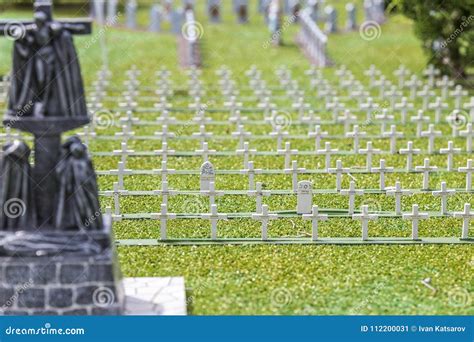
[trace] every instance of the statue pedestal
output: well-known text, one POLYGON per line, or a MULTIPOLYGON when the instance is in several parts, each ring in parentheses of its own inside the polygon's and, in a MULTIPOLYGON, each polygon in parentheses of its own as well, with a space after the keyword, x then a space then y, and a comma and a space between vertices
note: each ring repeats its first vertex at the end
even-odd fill
POLYGON ((51 221, 54 216, 55 206, 55 200, 54 196, 57 192, 58 187, 55 170, 60 155, 61 141, 61 133, 78 128, 89 123, 90 119, 86 116, 77 118, 49 117, 41 118, 14 116, 10 114, 3 121, 4 125, 16 129, 33 134, 34 136, 34 148, 35 164, 33 170, 33 178, 34 180, 33 189, 35 193, 38 216, 38 228, 45 230, 50 229, 52 225, 51 221), (45 195, 49 196, 45 201, 45 195))
POLYGON ((105 229, 99 232, 24 232, 0 232, 0 315, 119 315, 124 313, 124 293, 120 271, 110 230, 110 219, 104 221, 105 229))

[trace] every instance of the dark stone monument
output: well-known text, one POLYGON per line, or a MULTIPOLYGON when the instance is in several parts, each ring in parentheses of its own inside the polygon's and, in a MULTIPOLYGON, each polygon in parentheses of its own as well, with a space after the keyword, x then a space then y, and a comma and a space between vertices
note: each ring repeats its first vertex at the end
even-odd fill
POLYGON ((61 134, 89 123, 80 66, 73 42, 73 34, 91 34, 91 20, 54 20, 52 16, 52 3, 47 0, 36 0, 34 7, 34 20, 21 22, 0 21, 0 31, 7 35, 14 34, 13 64, 8 107, 3 123, 8 126, 34 135, 34 167, 29 166, 30 149, 24 142, 16 140, 5 145, 2 153, 0 183, 0 314, 8 315, 65 314, 122 314, 124 305, 124 295, 112 237, 110 215, 102 215, 99 204, 96 175, 86 147, 78 137, 71 137, 61 144, 61 134))
POLYGON ((210 20, 210 22, 215 23, 217 23, 221 21, 220 7, 221 5, 220 0, 208 0, 208 13, 210 20))
POLYGON ((238 19, 238 23, 242 24, 247 23, 248 23, 248 0, 234 0, 234 9, 237 15, 238 19))

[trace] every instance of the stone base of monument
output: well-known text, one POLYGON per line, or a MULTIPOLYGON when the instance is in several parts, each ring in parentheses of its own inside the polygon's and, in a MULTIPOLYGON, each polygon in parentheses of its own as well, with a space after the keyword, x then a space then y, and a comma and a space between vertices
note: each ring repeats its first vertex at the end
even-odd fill
POLYGON ((115 250, 110 230, 110 219, 105 224, 108 228, 100 232, 30 232, 0 233, 0 315, 119 315, 124 313, 124 290, 115 250))

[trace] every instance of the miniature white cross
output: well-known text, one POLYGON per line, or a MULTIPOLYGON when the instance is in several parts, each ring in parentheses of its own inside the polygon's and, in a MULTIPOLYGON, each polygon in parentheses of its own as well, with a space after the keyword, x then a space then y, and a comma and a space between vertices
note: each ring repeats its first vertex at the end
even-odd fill
POLYGON ((359 149, 359 146, 360 138, 364 137, 368 134, 366 132, 360 131, 359 126, 360 125, 354 125, 353 130, 352 132, 349 132, 344 135, 347 137, 353 138, 353 143, 354 153, 358 153, 359 149))
POLYGON ((403 213, 402 218, 406 220, 411 220, 412 222, 412 238, 413 240, 417 240, 419 239, 418 232, 419 221, 423 219, 425 219, 429 218, 429 214, 427 213, 419 212, 419 209, 418 204, 413 204, 411 213, 403 213))
POLYGON ((168 213, 168 211, 167 204, 162 203, 164 204, 161 204, 161 209, 160 213, 152 213, 151 215, 151 219, 158 220, 160 220, 160 239, 162 240, 166 240, 167 238, 167 221, 171 219, 176 219, 176 214, 172 213, 168 213))
POLYGON ((122 217, 120 213, 120 196, 121 194, 125 194, 128 192, 125 190, 120 189, 119 184, 120 183, 114 182, 113 185, 113 190, 111 191, 105 191, 105 195, 108 196, 113 196, 114 202, 114 215, 112 215, 113 220, 116 221, 120 221, 122 217))
POLYGON ((132 125, 138 123, 140 119, 133 117, 133 111, 126 111, 126 117, 122 118, 120 118, 120 122, 126 124, 131 128, 132 125))
POLYGON ((219 220, 227 220, 228 217, 227 214, 219 214, 217 209, 217 205, 212 203, 211 208, 211 212, 209 213, 201 214, 201 218, 203 219, 210 220, 211 226, 211 239, 213 240, 217 239, 217 225, 219 220))
POLYGON ((394 71, 394 75, 398 77, 398 86, 401 88, 405 87, 404 86, 405 77, 410 75, 410 73, 408 69, 402 64, 401 64, 398 69, 394 71))
POLYGON ((383 131, 382 136, 385 138, 389 138, 390 140, 390 153, 395 154, 396 154, 397 151, 396 146, 396 142, 397 138, 402 137, 404 136, 403 132, 398 132, 396 131, 396 127, 395 125, 391 125, 390 127, 390 131, 384 132, 383 131))
POLYGON ((378 104, 373 102, 373 98, 372 97, 368 97, 366 103, 362 103, 360 106, 361 111, 362 110, 365 109, 366 113, 366 120, 367 122, 371 122, 372 120, 372 114, 379 106, 378 104))
POLYGON ((324 131, 321 130, 321 126, 316 124, 313 132, 309 132, 308 136, 315 139, 315 151, 319 150, 320 149, 320 145, 321 139, 328 136, 328 132, 324 131))
POLYGON ((326 214, 319 214, 318 206, 317 205, 313 205, 311 214, 303 214, 302 216, 303 220, 311 220, 312 226, 312 241, 316 241, 318 238, 318 222, 320 221, 324 221, 328 220, 328 215, 326 214))
POLYGON ((410 78, 410 79, 407 83, 407 85, 410 89, 410 97, 413 101, 416 97, 416 93, 418 86, 420 86, 422 83, 414 73, 410 78))
POLYGON ((458 154, 462 151, 461 150, 460 148, 455 148, 454 145, 453 141, 448 141, 448 147, 446 148, 441 148, 439 151, 440 154, 446 154, 447 156, 447 171, 452 171, 453 169, 453 162, 454 154, 458 154))
POLYGON ((350 125, 353 123, 357 122, 357 118, 355 115, 351 115, 351 113, 349 110, 345 110, 343 115, 337 118, 338 123, 339 122, 342 122, 344 126, 344 133, 346 134, 348 131, 349 133, 350 125))
POLYGON ((364 75, 369 76, 369 86, 372 87, 374 86, 375 78, 377 76, 381 74, 381 72, 374 66, 376 65, 371 65, 368 70, 364 71, 364 75))
POLYGON ((244 141, 246 137, 250 137, 251 135, 251 133, 246 131, 243 125, 239 125, 237 130, 236 132, 232 132, 231 134, 233 137, 237 137, 239 140, 238 150, 243 148, 244 141))
POLYGON ((470 153, 473 152, 473 145, 472 143, 474 135, 473 124, 471 123, 467 123, 466 128, 466 130, 460 131, 459 134, 462 137, 466 137, 466 152, 470 153))
POLYGON ((423 127, 423 123, 428 122, 431 120, 428 118, 430 117, 422 115, 424 114, 423 110, 418 110, 418 112, 416 116, 412 116, 410 121, 416 123, 416 134, 418 138, 421 136, 421 132, 423 127))
POLYGON ((291 149, 291 143, 289 142, 285 142, 285 149, 281 149, 277 150, 277 153, 280 155, 284 155, 284 167, 285 169, 289 169, 290 167, 290 160, 292 155, 296 155, 298 154, 298 150, 296 149, 291 149))
POLYGON ((413 141, 408 141, 407 144, 407 148, 403 149, 403 148, 399 150, 399 153, 402 155, 407 155, 407 164, 406 169, 408 172, 412 170, 413 168, 413 155, 420 154, 422 150, 413 148, 413 141))
POLYGON ((159 150, 155 150, 154 153, 159 156, 161 156, 162 161, 167 161, 167 156, 169 155, 173 155, 175 152, 175 150, 172 150, 168 148, 168 144, 167 142, 163 142, 162 144, 162 148, 159 150))
POLYGON ((299 173, 303 173, 307 170, 304 168, 298 168, 297 165, 297 161, 295 160, 293 160, 291 164, 291 168, 286 169, 283 171, 287 174, 291 174, 292 178, 292 191, 295 192, 297 191, 298 185, 298 175, 299 173))
POLYGON ((443 110, 448 108, 448 104, 444 102, 443 101, 441 97, 436 97, 436 98, 435 102, 431 103, 429 103, 428 107, 429 109, 433 109, 435 113, 435 123, 439 123, 441 119, 441 117, 443 110))
POLYGON ((161 116, 156 119, 156 121, 162 125, 167 125, 171 123, 176 123, 176 121, 177 121, 175 117, 171 117, 168 110, 163 110, 161 116))
POLYGON ((469 111, 470 119, 471 122, 474 122, 474 96, 471 96, 470 98, 470 102, 464 104, 463 107, 465 109, 469 111))
MULTIPOLYGON (((89 142, 91 138, 95 138, 96 137, 96 133, 93 130, 93 125, 87 125, 83 127, 83 132, 79 132, 78 135, 82 137, 84 137, 84 144, 87 146, 89 146, 89 142)), ((9 128, 10 127, 5 127, 5 129, 9 128)), ((2 135, 3 134, 0 134, 0 138, 2 135)))
POLYGON ((172 104, 167 101, 165 96, 164 98, 164 96, 160 98, 160 102, 159 103, 155 103, 154 106, 157 109, 163 112, 169 110, 172 106, 172 104))
POLYGON ((122 141, 126 142, 132 137, 136 134, 135 133, 130 131, 128 126, 127 125, 123 125, 122 128, 122 132, 119 132, 115 133, 115 136, 120 137, 122 137, 122 141))
POLYGON ((465 172, 466 174, 466 189, 467 191, 471 191, 472 187, 472 175, 474 172, 474 164, 472 159, 468 159, 470 160, 467 160, 467 164, 466 167, 462 167, 458 168, 458 172, 465 172))
POLYGON ((455 190, 453 189, 447 189, 447 183, 443 181, 442 183, 441 181, 441 189, 439 190, 433 191, 432 194, 434 196, 440 196, 441 200, 441 214, 445 215, 446 213, 447 215, 447 200, 448 196, 451 196, 455 194, 455 190))
POLYGON ((162 161, 161 164, 161 169, 157 169, 153 171, 154 174, 163 176, 162 177, 162 182, 167 182, 168 179, 167 178, 168 174, 172 174, 175 173, 175 169, 168 169, 167 166, 167 161, 162 161))
POLYGON ((435 82, 435 77, 439 75, 440 75, 440 70, 435 68, 433 64, 431 64, 423 71, 423 75, 428 77, 428 85, 431 87, 433 87, 435 82))
POLYGON ((268 205, 262 205, 262 212, 260 213, 256 213, 252 214, 252 219, 256 220, 261 222, 261 232, 262 240, 267 240, 268 238, 268 224, 270 220, 278 219, 278 215, 276 214, 270 214, 268 210, 268 205))
POLYGON ((162 198, 162 204, 168 204, 168 197, 176 194, 176 191, 170 190, 168 187, 168 182, 166 181, 162 181, 162 186, 161 190, 155 190, 153 191, 154 195, 160 195, 162 198))
POLYGON ((282 139, 290 134, 286 131, 283 131, 283 127, 279 125, 277 125, 274 129, 274 131, 270 132, 269 136, 270 135, 272 137, 276 137, 277 139, 277 150, 280 150, 282 147, 282 139))
POLYGON ((364 194, 364 190, 360 189, 361 190, 357 190, 354 181, 351 181, 350 184, 349 189, 341 189, 340 194, 344 196, 349 196, 349 205, 348 212, 349 214, 353 214, 355 205, 355 196, 364 194))
POLYGON ((389 173, 394 171, 394 168, 392 167, 386 167, 385 161, 384 159, 380 159, 380 163, 379 167, 373 168, 372 169, 373 172, 377 172, 380 173, 379 185, 381 190, 384 190, 385 188, 385 173, 389 173))
POLYGON ((429 189, 429 176, 430 172, 434 171, 438 168, 435 166, 430 166, 430 163, 429 158, 425 158, 424 161, 424 165, 422 166, 416 166, 414 171, 423 173, 423 184, 422 189, 429 189))
POLYGON ((366 154, 366 168, 368 172, 371 172, 372 168, 372 158, 374 154, 378 154, 382 152, 380 151, 382 150, 373 148, 373 146, 372 141, 368 141, 366 144, 366 148, 364 149, 359 149, 359 153, 362 154, 366 154))
POLYGON ((328 171, 330 173, 335 173, 336 175, 336 190, 339 191, 341 190, 342 182, 342 174, 345 173, 349 173, 350 169, 351 168, 343 168, 341 160, 336 160, 336 167, 334 168, 329 168, 328 171))
POLYGON ((410 196, 414 193, 411 191, 406 189, 406 190, 402 189, 401 184, 398 180, 397 182, 396 180, 395 187, 386 189, 386 195, 390 196, 394 196, 395 200, 395 212, 397 215, 401 215, 401 200, 404 195, 410 196))
POLYGON ((336 153, 339 150, 337 149, 331 149, 331 143, 329 142, 325 142, 325 148, 323 149, 317 150, 317 154, 321 155, 325 155, 325 169, 327 170, 330 168, 331 164, 331 155, 336 153))
POLYGON ((414 107, 413 103, 409 103, 407 98, 406 97, 402 97, 400 103, 396 103, 394 107, 399 110, 400 110, 401 118, 401 123, 403 124, 407 123, 406 122, 408 111, 413 109, 414 107))
POLYGON ((248 168, 248 164, 249 158, 250 155, 255 153, 258 151, 255 149, 250 149, 249 146, 249 142, 244 142, 243 147, 242 149, 238 149, 236 150, 236 154, 241 155, 239 154, 243 155, 244 159, 243 164, 243 168, 246 169, 248 168))
POLYGON ((334 97, 333 100, 333 102, 329 103, 326 104, 326 109, 331 109, 333 110, 333 114, 332 117, 334 122, 338 122, 337 121, 339 114, 339 112, 345 108, 345 106, 344 104, 339 102, 339 98, 338 97, 334 97))
POLYGON ((474 212, 470 211, 471 207, 470 203, 465 203, 464 206, 464 210, 461 212, 455 212, 453 213, 453 217, 463 219, 462 230, 462 234, 461 239, 468 239, 469 237, 469 229, 470 221, 474 219, 474 212))
POLYGON ((199 128, 199 132, 196 132, 192 133, 192 136, 196 138, 199 138, 200 142, 200 145, 202 148, 207 138, 209 138, 214 134, 210 132, 206 132, 206 130, 205 125, 200 125, 199 128))
POLYGON ((391 84, 390 81, 387 80, 384 75, 381 75, 379 79, 374 84, 374 85, 379 87, 379 97, 381 98, 385 98, 385 89, 391 84))
POLYGON ((431 96, 432 98, 435 94, 431 89, 430 91, 430 86, 426 85, 425 85, 421 91, 417 92, 417 95, 422 98, 422 110, 424 110, 424 111, 428 109, 428 104, 431 96))
MULTIPOLYGON (((237 124, 237 128, 238 127, 243 124, 244 121, 249 119, 248 118, 247 116, 243 117, 240 110, 236 110, 235 113, 235 115, 231 117, 229 117, 229 121, 237 124)), ((209 121, 211 121, 210 119, 209 121)))
POLYGON ((249 179, 249 190, 254 190, 255 180, 255 175, 259 173, 263 170, 259 169, 255 169, 254 167, 254 163, 253 161, 249 161, 248 164, 248 168, 240 171, 242 175, 243 174, 247 174, 249 179))
POLYGON ((158 131, 154 133, 154 135, 160 138, 162 142, 167 142, 168 138, 173 138, 176 136, 175 133, 169 132, 168 127, 167 125, 162 125, 162 131, 160 132, 158 131))
POLYGON ((443 132, 439 131, 435 131, 434 124, 429 124, 428 129, 427 131, 422 131, 420 135, 422 137, 427 137, 428 139, 428 153, 432 155, 435 151, 435 138, 437 137, 441 137, 443 132))
POLYGON ((117 175, 118 179, 118 186, 120 190, 123 190, 124 188, 124 176, 126 175, 130 175, 132 174, 132 170, 128 169, 126 169, 124 163, 122 162, 118 162, 118 169, 114 170, 110 170, 109 174, 112 175, 117 175))
POLYGON ((200 193, 205 196, 207 196, 209 197, 210 209, 215 203, 215 197, 218 196, 223 196, 225 192, 221 191, 217 191, 215 188, 215 182, 211 181, 210 183, 209 181, 209 189, 207 190, 201 190, 200 193))
POLYGON ((306 110, 307 110, 310 108, 310 104, 304 102, 304 98, 302 97, 300 97, 297 102, 296 102, 292 104, 292 108, 297 109, 298 113, 298 117, 301 119, 304 115, 306 110))
POLYGON ((251 196, 255 196, 256 198, 256 213, 261 213, 262 209, 263 196, 267 197, 271 195, 271 191, 267 190, 262 190, 262 183, 260 182, 256 182, 256 186, 255 190, 252 190, 248 191, 248 195, 251 196))
POLYGON ((206 142, 202 142, 202 148, 200 149, 196 149, 195 152, 198 155, 202 155, 203 159, 203 162, 205 162, 209 160, 209 156, 215 153, 216 151, 216 150, 208 148, 208 143, 206 142))
POLYGON ((224 101, 224 106, 228 108, 229 108, 231 116, 234 116, 235 112, 236 111, 234 110, 241 109, 242 105, 242 103, 241 102, 237 102, 235 96, 231 96, 230 100, 225 102, 224 101))
POLYGON ((362 229, 362 240, 364 241, 368 240, 368 222, 371 220, 376 220, 378 219, 378 215, 374 214, 369 214, 369 210, 368 205, 362 205, 360 214, 353 214, 351 219, 361 221, 362 229))
POLYGON ((450 81, 449 78, 447 75, 443 75, 441 79, 441 80, 436 81, 436 85, 441 88, 441 96, 443 100, 446 100, 448 93, 448 89, 454 85, 454 83, 451 79, 450 81))
POLYGON ((127 147, 127 142, 122 142, 121 145, 121 150, 114 150, 113 153, 115 155, 120 155, 121 157, 121 161, 123 164, 125 168, 126 166, 127 156, 134 153, 136 151, 132 150, 128 150, 127 147))
POLYGON ((458 84, 452 92, 450 92, 450 94, 455 100, 455 108, 457 109, 461 108, 461 104, 463 96, 467 96, 468 94, 468 92, 464 90, 462 86, 458 84))
POLYGON ((269 97, 265 97, 257 106, 258 108, 262 108, 263 110, 264 118, 269 117, 272 110, 276 108, 276 106, 275 104, 270 102, 270 98, 269 97))

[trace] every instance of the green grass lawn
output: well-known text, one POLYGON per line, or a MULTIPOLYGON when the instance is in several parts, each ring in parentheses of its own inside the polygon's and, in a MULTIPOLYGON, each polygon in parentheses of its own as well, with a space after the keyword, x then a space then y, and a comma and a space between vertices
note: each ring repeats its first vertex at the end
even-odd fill
MULTIPOLYGON (((474 290, 474 256, 472 245, 350 246, 249 245, 245 246, 189 246, 119 247, 119 256, 124 276, 184 276, 188 292, 189 313, 194 315, 217 314, 474 314, 472 294, 474 290), (435 291, 421 283, 427 277, 435 291)), ((309 87, 304 72, 310 66, 293 41, 298 27, 293 26, 283 32, 284 46, 277 48, 262 48, 270 36, 261 17, 255 14, 256 2, 252 1, 252 11, 249 25, 238 26, 227 1, 223 24, 213 25, 207 22, 203 1, 199 1, 198 18, 205 28, 201 44, 204 64, 202 78, 207 86, 216 87, 218 78, 214 72, 225 63, 233 72, 233 79, 246 86, 248 81, 244 73, 251 65, 256 65, 269 85, 278 81, 274 71, 279 66, 286 65, 304 89, 309 87)), ((374 63, 390 80, 395 81, 393 71, 402 63, 419 75, 427 62, 420 48, 420 42, 413 36, 411 22, 400 16, 395 16, 382 26, 381 38, 371 41, 362 40, 357 32, 330 35, 328 49, 331 60, 338 66, 344 64, 366 84, 362 71, 374 63)), ((187 74, 177 65, 176 37, 166 33, 158 35, 110 28, 106 33, 109 51, 110 68, 113 72, 112 86, 120 86, 125 78, 125 71, 135 64, 142 72, 140 79, 143 85, 155 85, 155 72, 164 66, 173 72, 174 87, 187 88, 187 74)), ((98 44, 100 31, 96 30, 92 37, 80 37, 76 39, 86 84, 90 84, 101 66, 101 56, 98 44)), ((132 220, 114 223, 115 238, 158 238, 159 223, 146 220, 132 220)), ((460 236, 461 221, 450 218, 431 218, 420 224, 420 236, 460 236)), ((209 233, 209 222, 196 220, 174 220, 168 225, 171 237, 206 237, 209 233)), ((370 225, 370 236, 410 236, 410 224, 399 219, 381 219, 370 225)), ((360 223, 347 219, 334 219, 321 224, 320 236, 360 236, 360 223)), ((259 236, 259 225, 247 219, 229 221, 218 228, 220 236, 259 236)), ((270 224, 269 236, 301 235, 310 233, 310 225, 299 220, 279 220, 270 224)), ((124 197, 122 210, 127 213, 158 212, 160 197, 124 197)), ((226 196, 217 200, 221 212, 248 212, 254 210, 254 202, 245 196, 226 196)), ((201 211, 208 205, 201 199, 178 196, 170 199, 170 212, 201 211)), ((427 193, 403 199, 403 210, 409 210, 412 203, 418 203, 423 211, 439 211, 439 200, 427 193)), ((124 181, 128 190, 150 190, 159 188, 159 177, 131 176, 124 181)), ((393 198, 377 195, 367 195, 358 199, 356 205, 370 204, 372 209, 393 211, 393 198)), ((240 176, 219 176, 216 182, 217 189, 247 189, 247 178, 240 176)), ((392 185, 399 179, 405 188, 420 188, 421 174, 388 174, 387 184, 392 185)), ((272 196, 264 200, 271 210, 286 210, 295 208, 295 196, 272 196)), ((169 180, 172 189, 199 189, 199 177, 172 175, 169 180)), ((432 175, 430 187, 437 188, 443 179, 453 188, 463 188, 464 177, 453 173, 432 175)), ((322 208, 347 208, 347 197, 322 195, 315 197, 314 202, 322 208)), ((268 189, 290 189, 290 176, 258 176, 268 189)), ((199 169, 201 158, 171 158, 168 167, 176 169, 199 169)), ((11 42, 0 40, 0 74, 6 73, 10 67, 11 42)), ((234 157, 216 157, 211 160, 218 169, 241 169, 242 159, 234 157)), ((159 168, 160 161, 155 158, 130 158, 129 168, 149 169, 159 168)), ((283 167, 283 157, 259 157, 255 159, 256 167, 274 169, 283 167)), ((325 175, 306 175, 318 189, 334 188, 335 177, 325 175)), ((97 140, 91 143, 91 151, 109 151, 120 148, 120 141, 97 140)), ((465 202, 474 203, 472 194, 459 194, 449 199, 449 210, 460 210, 465 202)), ((116 169, 118 158, 94 157, 96 170, 116 169)), ((438 139, 436 149, 446 146, 448 140, 454 140, 458 147, 464 146, 463 140, 450 138, 450 125, 442 123, 443 138, 438 139)), ((356 175, 358 188, 377 188, 378 178, 374 175, 356 175)), ((323 168, 324 157, 299 157, 299 166, 309 168, 323 168)), ((198 148, 198 141, 172 140, 169 147, 176 150, 193 150, 198 148)), ((149 151, 162 145, 157 141, 131 141, 131 149, 149 151)), ((235 150, 237 141, 210 141, 209 148, 221 150, 235 150)), ((252 142, 251 146, 261 151, 276 150, 276 143, 261 139, 252 142)), ((324 110, 324 103, 311 98, 307 90, 307 98, 322 118, 329 119, 332 115, 324 110)), ((223 99, 217 89, 206 94, 209 106, 221 107, 223 99)), ((365 156, 349 155, 342 158, 345 166, 364 165, 365 156)), ((205 127, 218 136, 235 131, 234 125, 205 127)), ((389 166, 405 167, 405 156, 384 156, 389 166)), ((292 147, 301 150, 313 149, 313 141, 293 140, 292 147)), ((101 189, 111 189, 115 177, 101 176, 99 181, 101 189)), ((270 133, 270 125, 246 127, 256 135, 270 133)), ((351 141, 342 139, 332 141, 333 146, 345 150, 351 150, 351 141)), ((161 127, 133 127, 137 135, 151 134, 161 127)), ((172 100, 176 107, 189 104, 189 97, 178 94, 172 100)), ((336 86, 335 67, 324 69, 324 76, 336 86)), ((171 132, 179 130, 183 136, 196 131, 196 127, 170 127, 171 132)), ((432 164, 445 167, 445 156, 430 156, 432 164)), ((30 17, 30 12, 10 12, 1 14, 2 18, 16 16, 30 17)), ((465 165, 468 155, 462 154, 455 157, 455 167, 465 165)), ((340 14, 340 28, 344 22, 344 1, 336 1, 340 14)), ((146 26, 148 11, 143 2, 139 20, 146 26)), ((306 128, 292 124, 288 129, 291 134, 305 132, 306 128)), ((322 127, 332 134, 342 133, 342 126, 322 127)), ((388 141, 374 140, 375 147, 388 150, 388 141)), ((363 130, 377 135, 380 126, 368 125, 363 130)), ((278 105, 283 108, 291 106, 290 100, 278 100, 278 105)), ((413 135, 415 126, 409 125, 402 130, 413 135)), ((189 119, 192 114, 176 113, 177 118, 189 119)), ((114 127, 97 133, 110 134, 120 128, 114 127)), ((415 142, 418 148, 426 149, 427 141, 415 142)), ((214 118, 227 117, 227 113, 211 113, 214 118)), ((415 157, 415 165, 420 165, 425 155, 415 157)), ((103 207, 112 204, 111 199, 103 197, 103 207)), ((142 118, 156 118, 154 114, 140 114, 142 118)), ((400 139, 399 146, 406 146, 407 139, 400 139)), ((63 15, 76 15, 78 11, 69 11, 63 15)), ((260 114, 246 113, 250 117, 258 118, 260 114)), ((255 106, 255 102, 247 101, 245 106, 255 106)), ((343 185, 347 187, 350 179, 345 177, 343 185)), ((360 21, 363 14, 358 0, 360 21)), ((117 107, 116 103, 105 103, 109 107, 117 107)))

